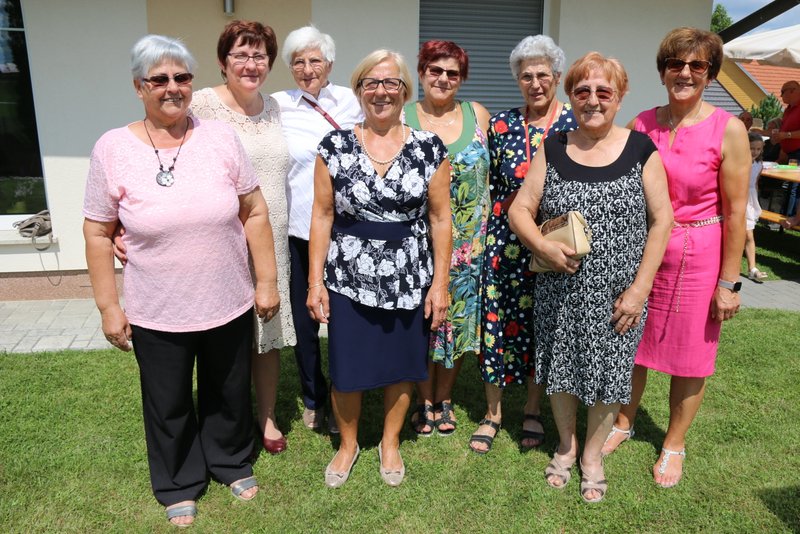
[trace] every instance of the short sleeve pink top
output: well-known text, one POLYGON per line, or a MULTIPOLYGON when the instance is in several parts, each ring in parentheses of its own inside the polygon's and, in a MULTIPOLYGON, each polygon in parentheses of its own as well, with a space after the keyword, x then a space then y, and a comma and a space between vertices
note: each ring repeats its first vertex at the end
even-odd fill
MULTIPOLYGON (((252 307, 254 302, 254 288, 248 265, 248 253, 244 229, 239 216, 239 196, 253 191, 258 185, 257 177, 236 134, 228 125, 215 121, 195 119, 192 135, 182 147, 174 168, 174 185, 166 187, 157 184, 158 160, 151 145, 142 142, 126 127, 110 130, 99 139, 92 152, 86 188, 83 213, 87 219, 104 222, 120 220, 127 230, 124 237, 128 260, 124 270, 125 311, 130 323, 149 329, 172 332, 202 331, 226 324, 252 307)), ((166 168, 170 165, 178 149, 159 149, 159 155, 166 168)))

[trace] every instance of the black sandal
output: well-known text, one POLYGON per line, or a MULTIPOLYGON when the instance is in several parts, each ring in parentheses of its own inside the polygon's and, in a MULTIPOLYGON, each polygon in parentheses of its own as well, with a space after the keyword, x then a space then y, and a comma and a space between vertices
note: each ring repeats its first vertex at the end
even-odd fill
POLYGON ((410 423, 413 430, 418 436, 427 437, 432 435, 434 430, 433 405, 431 404, 418 404, 414 413, 411 418, 410 423), (431 429, 427 431, 422 430, 427 426, 431 429))
POLYGON ((433 405, 434 412, 441 412, 441 416, 434 419, 434 425, 438 433, 443 436, 448 436, 453 434, 458 423, 452 419, 453 408, 452 404, 446 401, 442 401, 433 405), (453 428, 442 430, 441 425, 449 424, 453 428))
POLYGON ((496 423, 484 417, 479 423, 479 427, 485 425, 495 430, 495 434, 492 436, 485 434, 474 433, 471 437, 469 446, 472 451, 478 454, 484 455, 490 451, 492 447, 493 441, 500 429, 501 425, 500 423, 496 423), (472 442, 482 443, 487 446, 487 450, 480 450, 473 447, 472 442))
MULTIPOLYGON (((520 445, 524 450, 529 450, 540 446, 544 443, 545 435, 543 432, 530 431, 523 428, 521 436, 520 445), (527 446, 522 443, 526 440, 537 440, 538 444, 531 446, 527 446)), ((530 414, 524 414, 524 421, 532 420, 540 423, 544 427, 542 419, 540 415, 530 414)))

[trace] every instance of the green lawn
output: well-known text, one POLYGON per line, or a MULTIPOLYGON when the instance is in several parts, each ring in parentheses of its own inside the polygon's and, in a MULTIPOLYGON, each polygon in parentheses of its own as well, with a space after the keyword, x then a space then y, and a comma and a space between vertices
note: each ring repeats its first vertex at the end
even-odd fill
MULTIPOLYGON (((793 280, 800 280, 800 231, 770 231, 766 225, 761 223, 756 225, 754 232, 756 247, 756 261, 758 268, 769 275, 767 281, 784 279, 793 280)), ((748 273, 746 260, 743 259, 741 265, 741 273, 746 277, 748 273)))
MULTIPOLYGON (((337 446, 328 437, 305 430, 300 421, 299 389, 292 352, 284 350, 278 410, 280 424, 289 434, 289 451, 274 458, 262 452, 254 466, 263 488, 254 503, 237 502, 225 487, 213 482, 199 502, 199 515, 192 532, 672 532, 800 532, 800 388, 797 384, 800 376, 800 313, 745 310, 724 328, 716 374, 709 382, 705 403, 688 438, 686 472, 681 485, 669 491, 655 487, 650 473, 667 424, 667 378, 653 373, 644 400, 635 438, 607 460, 606 473, 610 486, 605 502, 595 506, 582 503, 575 476, 564 492, 547 488, 542 473, 557 440, 548 405, 544 408, 548 438, 543 449, 524 453, 518 448, 523 390, 517 387, 507 391, 505 425, 489 455, 482 457, 468 451, 467 441, 485 407, 474 358, 466 363, 453 394, 460 425, 454 437, 418 439, 405 429, 402 448, 407 468, 407 480, 398 488, 389 488, 380 480, 376 447, 379 441, 381 402, 377 392, 366 395, 360 441, 363 451, 346 486, 334 491, 323 486, 323 471, 337 446)), ((0 531, 7 532, 174 532, 150 492, 141 418, 137 368, 133 356, 113 351, 0 355, 0 531)))

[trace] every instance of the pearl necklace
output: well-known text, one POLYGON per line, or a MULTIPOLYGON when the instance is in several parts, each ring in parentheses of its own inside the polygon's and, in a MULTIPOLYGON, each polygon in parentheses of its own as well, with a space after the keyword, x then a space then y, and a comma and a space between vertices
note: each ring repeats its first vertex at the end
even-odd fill
POLYGON ((442 115, 443 116, 456 110, 455 116, 450 120, 446 122, 439 122, 435 121, 430 118, 432 115, 428 113, 423 109, 422 105, 420 105, 420 109, 426 121, 431 124, 435 126, 447 127, 451 125, 455 122, 459 115, 458 111, 459 107, 458 105, 454 103, 454 108, 442 115))
POLYGON ((364 123, 363 120, 361 124, 362 140, 362 146, 366 155, 371 161, 380 165, 385 165, 394 161, 401 153, 405 145, 405 140, 406 136, 405 131, 406 125, 401 123, 402 135, 400 148, 394 156, 387 160, 380 160, 371 155, 367 147, 367 131, 364 127, 364 123))
POLYGON ((191 118, 187 117, 187 124, 179 147, 170 167, 165 172, 164 167, 159 155, 159 150, 156 148, 147 128, 146 120, 143 120, 143 124, 147 135, 157 157, 159 164, 160 171, 156 174, 156 181, 158 185, 165 187, 170 187, 174 182, 174 176, 172 172, 175 168, 175 164, 185 140, 189 127, 191 118))
MULTIPOLYGON (((670 129, 673 133, 677 131, 677 127, 674 125, 670 108, 668 104, 667 108, 668 114, 668 122, 670 129)), ((701 99, 700 104, 697 112, 691 121, 696 121, 700 114, 702 110, 703 101, 701 99)), ((680 127, 680 122, 679 125, 680 127)))

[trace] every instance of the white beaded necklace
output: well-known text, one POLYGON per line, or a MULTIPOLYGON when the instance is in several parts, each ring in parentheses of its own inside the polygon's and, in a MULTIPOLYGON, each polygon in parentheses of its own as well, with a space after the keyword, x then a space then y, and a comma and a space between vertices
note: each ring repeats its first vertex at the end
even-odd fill
POLYGON ((363 120, 361 124, 362 140, 362 146, 367 157, 372 161, 380 165, 385 165, 394 161, 401 153, 405 145, 406 132, 405 131, 406 127, 405 124, 401 124, 402 134, 400 147, 396 154, 387 160, 380 160, 371 155, 367 147, 367 131, 364 126, 363 120))

